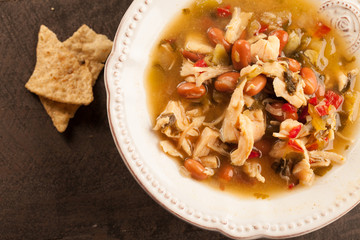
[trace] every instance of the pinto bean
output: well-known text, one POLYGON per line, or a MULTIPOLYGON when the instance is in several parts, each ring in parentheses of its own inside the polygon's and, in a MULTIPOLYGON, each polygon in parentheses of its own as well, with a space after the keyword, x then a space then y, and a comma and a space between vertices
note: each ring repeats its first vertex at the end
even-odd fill
POLYGON ((177 87, 177 91, 180 96, 184 98, 191 99, 196 99, 200 98, 206 94, 206 90, 205 86, 201 85, 202 86, 197 87, 195 83, 189 82, 182 82, 184 83, 180 83, 177 87))
POLYGON ((223 45, 227 52, 230 52, 231 48, 231 44, 229 43, 225 40, 225 36, 224 31, 218 28, 212 27, 210 27, 207 32, 208 37, 209 39, 214 45, 219 44, 223 45))
POLYGON ((184 57, 194 62, 196 62, 204 58, 205 56, 205 55, 185 50, 182 50, 181 52, 184 57))
POLYGON ((234 69, 239 71, 243 68, 247 66, 251 63, 251 48, 249 42, 245 40, 241 40, 241 39, 235 42, 233 46, 232 51, 231 57, 234 68, 234 69))
POLYGON ((289 64, 289 68, 292 72, 296 72, 300 71, 301 67, 300 63, 296 60, 291 58, 287 58, 289 64))
POLYGON ((234 167, 228 164, 227 164, 223 166, 222 166, 219 171, 218 176, 222 181, 227 182, 228 182, 233 178, 234 174, 234 167))
POLYGON ((216 90, 220 92, 227 92, 232 93, 235 89, 237 85, 239 77, 240 77, 240 73, 236 72, 229 72, 223 74, 218 77, 214 84, 216 90))
POLYGON ((264 138, 254 143, 254 147, 261 151, 262 154, 267 156, 270 151, 272 147, 272 144, 270 140, 264 138))
POLYGON ((304 93, 309 95, 313 94, 317 90, 318 84, 316 76, 314 72, 311 68, 305 67, 301 69, 300 74, 304 81, 305 82, 304 93))
POLYGON ((267 81, 267 78, 263 75, 259 75, 254 78, 246 82, 244 89, 244 93, 250 96, 254 96, 262 91, 266 85, 267 81))
POLYGON ((283 30, 277 30, 273 31, 270 35, 271 36, 275 36, 280 40, 280 44, 279 55, 280 55, 283 49, 286 45, 289 39, 289 36, 287 32, 283 30))
POLYGON ((205 167, 198 161, 188 158, 190 159, 186 159, 184 163, 185 168, 189 171, 192 177, 193 178, 199 180, 205 180, 208 176, 205 172, 205 167))

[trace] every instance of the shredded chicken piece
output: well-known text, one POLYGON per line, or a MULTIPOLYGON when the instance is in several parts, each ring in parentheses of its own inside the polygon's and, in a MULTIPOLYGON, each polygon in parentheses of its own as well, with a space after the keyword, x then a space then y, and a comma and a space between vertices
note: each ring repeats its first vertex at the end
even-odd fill
POLYGON ((194 33, 192 33, 187 35, 185 45, 185 49, 189 51, 198 53, 207 54, 212 53, 214 49, 211 45, 208 44, 206 38, 205 39, 202 35, 194 33))
POLYGON ((339 91, 343 91, 350 81, 355 78, 359 74, 359 70, 356 68, 349 72, 348 72, 346 76, 344 73, 340 73, 337 78, 338 82, 339 91))
POLYGON ((188 111, 186 111, 186 115, 190 117, 200 117, 202 114, 202 112, 200 108, 196 108, 188 111))
POLYGON ((284 72, 288 66, 288 63, 284 61, 275 61, 271 62, 266 62, 262 64, 263 71, 262 73, 266 75, 268 77, 274 78, 277 77, 281 79, 281 81, 284 77, 284 72))
POLYGON ((311 122, 310 122, 306 123, 306 124, 302 126, 300 133, 298 134, 298 138, 302 138, 310 135, 312 130, 314 129, 313 124, 312 126, 311 122))
POLYGON ((184 107, 183 106, 180 101, 169 101, 165 109, 160 115, 158 119, 159 121, 160 119, 160 123, 157 123, 155 127, 154 126, 154 130, 159 130, 164 127, 162 118, 165 116, 167 119, 168 114, 173 114, 175 117, 176 122, 175 123, 176 126, 179 130, 184 131, 189 123, 189 122, 186 116, 184 107))
POLYGON ((313 183, 315 176, 314 172, 311 168, 310 163, 309 153, 306 148, 304 142, 298 139, 295 139, 296 143, 303 149, 304 153, 304 158, 299 162, 295 165, 292 172, 294 176, 298 178, 301 184, 309 186, 313 183))
POLYGON ((247 116, 250 119, 251 123, 251 127, 253 132, 254 142, 258 141, 259 140, 265 135, 266 125, 265 116, 262 110, 258 109, 257 110, 253 110, 251 111, 247 110, 243 112, 243 115, 247 116))
POLYGON ((249 156, 252 150, 254 143, 254 139, 252 125, 251 120, 246 115, 240 114, 238 118, 238 120, 240 131, 238 141, 238 148, 235 150, 230 154, 231 158, 231 163, 236 166, 242 166, 245 162, 249 156))
POLYGON ((172 122, 176 121, 175 116, 174 114, 161 114, 157 119, 157 121, 155 127, 154 126, 153 130, 158 130, 163 129, 167 127, 172 124, 173 124, 172 122))
POLYGON ((172 143, 168 140, 165 140, 160 142, 160 145, 163 151, 164 152, 174 157, 178 157, 183 158, 183 156, 172 143))
POLYGON ((196 82, 196 80, 195 76, 187 76, 186 78, 185 76, 185 81, 188 82, 196 82))
POLYGON ((192 145, 191 141, 185 138, 186 139, 182 140, 180 146, 178 143, 178 149, 181 148, 183 149, 185 153, 189 156, 191 156, 192 152, 192 145))
POLYGON ((345 158, 342 156, 333 152, 323 151, 310 151, 309 153, 310 163, 311 161, 311 166, 314 167, 318 164, 322 162, 328 162, 328 165, 326 165, 327 167, 330 163, 330 162, 338 164, 342 164, 345 162, 345 158))
POLYGON ((160 48, 157 54, 156 58, 160 65, 164 70, 171 70, 174 66, 176 62, 176 54, 170 44, 171 43, 164 43, 160 45, 160 48))
POLYGON ((208 127, 206 127, 202 132, 195 146, 195 148, 193 152, 193 157, 200 157, 207 156, 210 152, 211 149, 207 146, 210 145, 214 145, 218 139, 219 137, 219 132, 212 129, 208 127))
POLYGON ((180 75, 187 78, 184 80, 188 80, 193 81, 195 77, 195 79, 196 85, 199 86, 206 81, 210 79, 215 78, 219 76, 224 73, 229 72, 233 70, 233 66, 221 66, 221 65, 213 67, 195 67, 194 64, 187 60, 184 60, 180 75), (189 78, 189 76, 194 76, 194 78, 189 78))
POLYGON ((335 134, 337 123, 337 109, 332 105, 330 105, 329 108, 329 114, 326 119, 326 124, 330 127, 328 136, 329 140, 330 141, 334 140, 335 136, 335 134))
POLYGON ((186 129, 181 133, 181 136, 179 140, 179 145, 181 145, 182 140, 184 140, 185 139, 187 135, 194 136, 198 136, 199 134, 199 130, 197 129, 201 126, 205 119, 205 116, 201 116, 203 117, 199 117, 193 118, 192 123, 188 125, 186 129))
POLYGON ((251 75, 255 75, 255 77, 260 74, 261 74, 263 70, 262 67, 257 64, 252 64, 254 65, 248 65, 248 66, 243 68, 240 72, 240 78, 243 78, 244 76, 251 75), (253 74, 254 73, 256 74, 253 74))
POLYGON ((273 82, 274 90, 277 97, 282 97, 295 107, 298 108, 307 104, 307 102, 303 89, 303 81, 301 80, 297 85, 296 90, 293 95, 291 95, 287 92, 286 87, 286 83, 283 81, 279 79, 281 78, 276 77, 273 82))
MULTIPOLYGON (((285 140, 289 138, 290 131, 296 127, 301 126, 301 128, 303 128, 303 124, 295 120, 291 119, 287 119, 280 124, 280 129, 279 133, 273 133, 273 136, 279 138, 283 140, 285 140)), ((298 138, 300 136, 299 135, 294 138, 298 138)))
POLYGON ((232 44, 240 37, 242 33, 246 28, 248 24, 251 17, 252 17, 253 13, 249 12, 248 13, 244 12, 241 12, 241 10, 239 7, 235 7, 233 12, 232 14, 232 18, 230 22, 226 27, 227 30, 225 34, 225 40, 232 44))
POLYGON ((226 112, 224 110, 224 113, 216 119, 209 123, 205 122, 207 123, 203 123, 204 126, 213 127, 215 126, 224 120, 226 112))
POLYGON ((242 168, 245 173, 250 177, 254 177, 259 181, 263 183, 265 182, 265 178, 261 175, 261 165, 259 163, 253 162, 245 162, 245 163, 242 168))
POLYGON ((216 143, 214 144, 209 144, 207 145, 209 149, 210 148, 213 151, 218 153, 226 157, 230 157, 230 154, 229 154, 227 145, 223 143, 222 144, 218 144, 216 143))
POLYGON ((314 159, 310 158, 310 165, 312 169, 314 169, 320 167, 328 167, 331 163, 332 162, 328 159, 314 159))
POLYGON ((242 113, 245 102, 244 103, 243 92, 246 81, 243 81, 235 90, 233 94, 232 95, 229 105, 226 111, 222 126, 220 131, 221 133, 221 139, 223 142, 234 143, 238 140, 239 131, 236 129, 235 125, 240 114, 242 113))
POLYGON ((187 128, 182 132, 180 137, 178 141, 178 148, 182 147, 185 152, 190 156, 192 155, 192 145, 190 140, 189 142, 186 138, 188 135, 193 136, 197 136, 199 135, 199 131, 198 129, 202 124, 205 119, 205 115, 201 117, 193 118, 193 120, 191 124, 189 124, 187 128))
POLYGON ((219 158, 217 156, 211 155, 209 156, 205 156, 200 158, 201 162, 203 165, 204 166, 210 168, 218 168, 219 166, 219 158))
POLYGON ((237 166, 241 166, 244 164, 251 152, 255 141, 260 140, 265 133, 266 128, 264 115, 262 110, 255 110, 251 111, 247 110, 238 115, 238 120, 234 126, 237 133, 234 137, 238 136, 237 140, 238 142, 238 148, 230 154, 232 164, 237 166), (237 129, 241 129, 239 133, 237 129))
POLYGON ((341 91, 345 88, 348 83, 348 78, 345 74, 341 72, 338 76, 337 81, 338 79, 338 83, 339 91, 341 91))
POLYGON ((277 77, 282 80, 284 79, 284 73, 289 64, 284 61, 276 61, 266 62, 264 63, 263 61, 259 60, 256 64, 250 65, 244 68, 240 71, 240 77, 242 78, 249 75, 249 79, 253 78, 260 74, 264 74, 268 77, 273 78, 277 77))
POLYGON ((165 109, 160 115, 157 119, 156 126, 152 129, 157 130, 161 130, 162 133, 171 138, 180 138, 179 133, 185 130, 189 124, 189 121, 187 117, 186 118, 185 110, 183 106, 180 101, 169 101, 165 109))
POLYGON ((294 176, 298 178, 301 184, 309 186, 313 183, 314 179, 315 176, 313 171, 310 167, 310 162, 305 159, 304 159, 295 165, 292 172, 294 176))
POLYGON ((256 61, 256 56, 257 56, 263 61, 269 61, 271 60, 276 61, 279 55, 280 41, 276 36, 270 36, 269 35, 268 40, 261 39, 251 45, 251 55, 254 62, 256 61))
POLYGON ((267 38, 267 35, 263 33, 256 35, 247 40, 250 44, 252 44, 258 41, 258 40, 267 38))
POLYGON ((245 105, 249 108, 254 104, 255 100, 255 99, 245 94, 243 97, 244 97, 245 105))

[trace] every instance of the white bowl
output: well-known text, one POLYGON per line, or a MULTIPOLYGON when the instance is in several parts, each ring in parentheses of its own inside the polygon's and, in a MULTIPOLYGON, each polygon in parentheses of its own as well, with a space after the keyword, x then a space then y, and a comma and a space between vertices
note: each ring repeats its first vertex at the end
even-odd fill
MULTIPOLYGON (((190 1, 178 0, 134 0, 121 22, 115 37, 113 50, 106 64, 105 81, 108 98, 107 102, 109 122, 115 143, 126 165, 138 182, 150 196, 166 209, 175 215, 190 223, 206 229, 219 231, 233 238, 255 238, 262 237, 279 238, 292 237, 310 232, 325 226, 342 216, 354 207, 360 201, 360 161, 356 158, 360 155, 359 140, 349 150, 347 161, 344 165, 335 167, 323 177, 317 179, 312 187, 293 191, 282 195, 264 200, 258 199, 246 199, 224 192, 220 192, 201 183, 180 175, 177 163, 162 152, 159 148, 157 136, 153 131, 146 101, 146 92, 144 86, 145 72, 149 59, 150 52, 167 22, 184 7, 188 5, 190 1)), ((320 11, 330 17, 332 26, 338 28, 350 46, 348 50, 359 57, 360 37, 360 11, 360 3, 356 1, 346 0, 322 1, 320 11)))

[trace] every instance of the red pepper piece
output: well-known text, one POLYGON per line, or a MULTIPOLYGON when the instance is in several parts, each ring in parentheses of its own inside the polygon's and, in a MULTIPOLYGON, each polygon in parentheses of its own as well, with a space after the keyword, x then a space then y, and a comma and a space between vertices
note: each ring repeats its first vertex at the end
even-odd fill
POLYGON ((268 29, 269 25, 265 24, 261 24, 261 26, 259 30, 258 29, 258 33, 257 31, 254 35, 256 35, 266 32, 268 29))
POLYGON ((324 116, 329 114, 329 109, 330 103, 326 98, 324 99, 316 106, 315 105, 315 110, 319 115, 320 116, 324 116))
POLYGON ((288 136, 290 137, 288 138, 296 138, 297 136, 300 132, 302 128, 302 125, 299 125, 295 127, 290 131, 288 136))
POLYGON ((316 142, 306 145, 306 149, 309 151, 313 151, 318 149, 319 147, 318 143, 316 142))
POLYGON ((208 67, 208 66, 204 59, 201 59, 197 61, 194 65, 196 67, 208 67))
POLYGON ((316 37, 322 38, 323 37, 327 35, 331 30, 331 28, 327 26, 323 23, 322 22, 318 22, 317 27, 317 29, 314 35, 316 37))
POLYGON ((333 105, 337 110, 340 107, 344 100, 344 98, 340 95, 339 95, 334 92, 330 90, 325 93, 325 97, 329 102, 329 104, 333 105))
POLYGON ((301 146, 297 143, 295 139, 289 139, 288 144, 289 146, 295 150, 300 152, 304 152, 304 151, 301 146))
POLYGON ((290 190, 294 188, 296 186, 294 185, 296 184, 292 183, 288 185, 288 189, 290 190))
POLYGON ((328 115, 328 107, 325 105, 317 105, 315 108, 316 112, 320 115, 318 116, 323 116, 328 115))
POLYGON ((284 103, 286 104, 283 104, 282 109, 284 112, 293 113, 297 112, 297 109, 292 105, 288 103, 284 103))
POLYGON ((319 102, 317 98, 318 97, 314 97, 310 99, 309 100, 308 102, 313 105, 316 106, 319 102))
POLYGON ((253 149, 248 158, 249 159, 257 158, 261 158, 262 154, 260 150, 253 148, 253 149))
POLYGON ((218 7, 217 10, 217 15, 220 17, 228 17, 232 15, 232 13, 230 9, 231 7, 232 6, 228 5, 224 7, 218 7))

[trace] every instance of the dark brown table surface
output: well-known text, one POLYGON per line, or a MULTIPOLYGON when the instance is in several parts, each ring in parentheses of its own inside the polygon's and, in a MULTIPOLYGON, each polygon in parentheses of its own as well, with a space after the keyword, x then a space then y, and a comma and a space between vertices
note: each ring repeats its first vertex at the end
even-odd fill
MULTIPOLYGON (((175 217, 157 204, 143 191, 133 178, 122 161, 115 146, 109 129, 106 111, 106 96, 102 73, 94 89, 94 102, 87 107, 80 108, 64 134, 58 134, 39 101, 38 97, 28 92, 24 87, 34 68, 36 59, 35 52, 39 27, 43 23, 56 33, 61 41, 69 37, 82 24, 87 24, 97 32, 105 34, 112 40, 121 19, 132 0, 0 0, 0 163, 0 239, 152 239, 226 239, 223 235, 194 227, 175 217)), ((360 208, 357 207, 338 221, 320 230, 296 239, 360 239, 360 208)))

